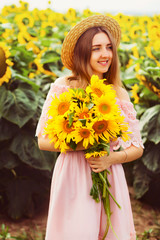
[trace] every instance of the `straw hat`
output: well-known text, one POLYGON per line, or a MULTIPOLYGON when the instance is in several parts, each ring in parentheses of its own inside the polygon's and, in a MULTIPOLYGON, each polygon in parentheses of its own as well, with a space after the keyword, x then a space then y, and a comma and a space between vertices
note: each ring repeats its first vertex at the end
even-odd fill
POLYGON ((115 39, 116 45, 118 47, 121 37, 121 30, 119 25, 117 21, 112 18, 108 16, 102 15, 94 15, 84 19, 74 26, 69 32, 64 40, 62 47, 61 56, 62 61, 64 65, 65 66, 69 69, 72 69, 73 63, 73 59, 74 49, 77 42, 80 36, 88 29, 94 27, 103 26, 101 27, 106 27, 115 39))

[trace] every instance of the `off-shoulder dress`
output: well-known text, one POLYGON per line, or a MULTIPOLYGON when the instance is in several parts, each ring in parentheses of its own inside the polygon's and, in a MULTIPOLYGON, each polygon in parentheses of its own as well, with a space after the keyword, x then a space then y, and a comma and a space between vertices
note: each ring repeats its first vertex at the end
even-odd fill
MULTIPOLYGON (((84 156, 84 151, 71 151, 66 153, 61 153, 57 159, 54 170, 52 180, 50 196, 50 200, 45 240, 101 240, 105 231, 106 221, 106 217, 102 203, 97 203, 90 197, 90 191, 92 184, 91 173, 91 169, 84 156)), ((121 207, 120 210, 111 198, 110 200, 111 204, 111 221, 114 229, 119 239, 120 240, 136 240, 136 237, 131 206, 130 199, 123 168, 121 164, 116 164, 111 166, 109 170, 111 173, 108 177, 111 184, 111 192, 121 207)), ((135 146, 143 146, 140 134, 139 126, 139 122, 136 118, 136 111, 135 111, 132 103, 127 101, 117 99, 117 102, 121 109, 122 114, 125 116, 125 121, 129 122, 130 129, 132 133, 131 138, 128 142, 124 142, 119 138, 119 143, 124 149, 128 147, 132 144, 135 146)), ((58 96, 63 92, 68 90, 68 86, 52 83, 42 110, 42 113, 37 126, 36 135, 37 136, 41 133, 44 138, 48 136, 43 135, 43 129, 47 118, 47 112, 54 95, 58 96)), ((105 240, 117 240, 117 239, 112 230, 110 228, 105 240)), ((113 150, 113 146, 111 146, 111 151, 113 150)))

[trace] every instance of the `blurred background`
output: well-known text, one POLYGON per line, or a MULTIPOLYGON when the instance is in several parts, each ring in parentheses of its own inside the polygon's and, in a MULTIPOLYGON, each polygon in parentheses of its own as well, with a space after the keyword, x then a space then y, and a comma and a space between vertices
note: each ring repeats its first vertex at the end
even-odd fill
POLYGON ((137 235, 137 239, 160 239, 160 196, 159 192, 160 174, 160 5, 158 0, 148 1, 110 1, 65 1, 60 0, 50 1, 29 1, 0 0, 0 7, 0 239, 15 239, 44 240, 51 178, 57 156, 57 153, 40 151, 38 147, 35 132, 45 98, 51 84, 56 78, 70 73, 62 64, 60 56, 63 40, 70 28, 82 19, 91 15, 103 13, 114 18, 119 22, 122 32, 122 38, 118 51, 121 70, 121 78, 126 89, 137 112, 137 117, 140 121, 141 132, 145 149, 143 157, 135 162, 124 164, 132 205, 137 235))

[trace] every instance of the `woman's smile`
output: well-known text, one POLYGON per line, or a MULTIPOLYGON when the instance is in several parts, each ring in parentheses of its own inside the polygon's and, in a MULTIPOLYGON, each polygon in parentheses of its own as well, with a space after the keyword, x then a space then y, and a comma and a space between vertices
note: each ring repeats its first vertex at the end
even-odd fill
POLYGON ((97 34, 96 34, 93 39, 92 42, 92 51, 90 60, 90 64, 94 75, 95 74, 97 75, 101 78, 103 77, 103 73, 107 72, 111 64, 113 56, 112 49, 111 41, 110 40, 106 33, 102 32, 101 32, 97 34))

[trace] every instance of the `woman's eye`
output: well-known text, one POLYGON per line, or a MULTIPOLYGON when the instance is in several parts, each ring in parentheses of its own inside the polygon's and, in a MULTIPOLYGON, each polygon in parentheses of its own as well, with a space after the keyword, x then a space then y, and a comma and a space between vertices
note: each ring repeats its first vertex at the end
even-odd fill
POLYGON ((111 50, 112 50, 112 46, 108 46, 108 47, 105 48, 111 50))
POLYGON ((92 51, 98 51, 100 49, 98 48, 93 48, 92 51))

